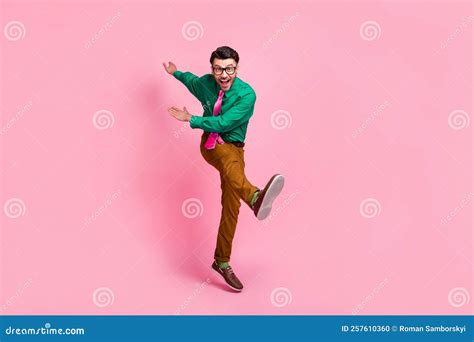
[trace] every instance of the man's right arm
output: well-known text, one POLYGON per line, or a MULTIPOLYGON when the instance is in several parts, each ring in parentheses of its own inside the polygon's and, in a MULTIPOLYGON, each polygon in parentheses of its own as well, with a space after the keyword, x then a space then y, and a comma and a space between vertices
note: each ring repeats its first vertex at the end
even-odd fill
POLYGON ((200 101, 202 102, 202 98, 201 93, 204 91, 203 86, 200 82, 200 78, 197 76, 190 72, 183 72, 176 70, 173 74, 174 77, 185 85, 188 90, 200 101))

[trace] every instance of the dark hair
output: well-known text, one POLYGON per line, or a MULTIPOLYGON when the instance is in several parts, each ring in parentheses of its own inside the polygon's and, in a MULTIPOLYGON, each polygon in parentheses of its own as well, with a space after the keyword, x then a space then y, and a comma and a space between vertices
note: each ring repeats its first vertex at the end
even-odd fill
POLYGON ((239 54, 233 49, 227 46, 221 46, 216 49, 216 50, 212 52, 210 59, 210 63, 212 64, 215 58, 220 59, 224 59, 233 58, 238 64, 239 60, 239 54))

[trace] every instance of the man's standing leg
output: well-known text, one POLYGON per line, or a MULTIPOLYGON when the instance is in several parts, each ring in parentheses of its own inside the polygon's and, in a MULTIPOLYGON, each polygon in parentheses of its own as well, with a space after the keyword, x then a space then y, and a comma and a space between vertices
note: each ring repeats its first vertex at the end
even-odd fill
POLYGON ((215 260, 220 263, 229 262, 232 248, 232 243, 238 221, 238 217, 241 205, 240 201, 241 197, 236 189, 236 183, 239 189, 242 189, 243 197, 247 198, 246 203, 250 208, 253 195, 259 189, 248 181, 245 175, 245 165, 243 153, 243 149, 232 146, 228 146, 235 151, 229 154, 229 162, 224 162, 220 171, 222 195, 221 199, 222 209, 217 244, 215 254, 215 260), (234 154, 231 158, 230 154, 234 154))
POLYGON ((241 205, 239 196, 227 183, 225 179, 221 176, 221 188, 222 192, 221 201, 222 208, 216 247, 214 255, 215 260, 220 264, 229 263, 232 250, 232 242, 234 237, 241 205))

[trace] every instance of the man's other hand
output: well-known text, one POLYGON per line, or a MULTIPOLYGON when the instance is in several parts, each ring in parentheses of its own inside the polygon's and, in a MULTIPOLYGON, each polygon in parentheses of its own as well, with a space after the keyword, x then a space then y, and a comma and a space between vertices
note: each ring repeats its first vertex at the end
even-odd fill
POLYGON ((168 108, 168 111, 172 116, 181 121, 190 121, 192 115, 187 111, 186 107, 182 107, 184 108, 182 110, 177 107, 170 107, 172 108, 168 108))
POLYGON ((167 73, 170 73, 168 74, 173 75, 174 72, 177 71, 177 67, 176 66, 173 62, 169 61, 169 65, 167 67, 165 62, 163 62, 163 65, 167 73))

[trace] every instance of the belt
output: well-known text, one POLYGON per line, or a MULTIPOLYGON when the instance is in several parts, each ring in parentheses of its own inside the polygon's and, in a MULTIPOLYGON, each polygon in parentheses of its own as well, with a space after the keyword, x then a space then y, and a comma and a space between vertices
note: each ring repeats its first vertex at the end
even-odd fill
POLYGON ((226 141, 226 143, 234 145, 238 147, 244 147, 245 145, 246 144, 240 141, 226 141))
POLYGON ((245 145, 245 143, 243 142, 226 142, 234 145, 237 147, 243 148, 245 145))
MULTIPOLYGON (((245 144, 244 142, 234 142, 226 141, 224 142, 229 143, 235 145, 237 147, 242 148, 246 145, 245 144)), ((203 135, 206 140, 209 135, 209 132, 204 132, 203 135)))

